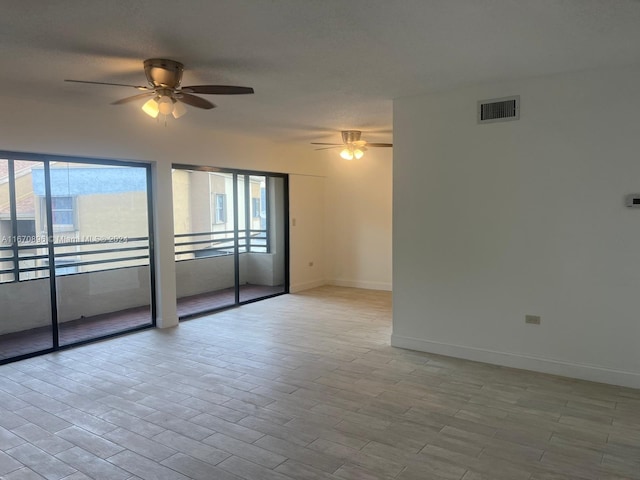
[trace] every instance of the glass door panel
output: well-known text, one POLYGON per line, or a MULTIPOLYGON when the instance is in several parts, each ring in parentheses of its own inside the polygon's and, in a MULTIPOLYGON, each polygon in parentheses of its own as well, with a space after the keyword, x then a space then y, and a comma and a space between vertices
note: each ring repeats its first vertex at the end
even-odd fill
POLYGON ((230 173, 181 169, 174 169, 173 176, 174 221, 178 316, 183 318, 225 307, 236 304, 235 275, 236 232, 234 190, 234 175, 230 173))
POLYGON ((45 196, 44 183, 38 183, 45 172, 43 162, 0 159, 0 313, 0 361, 53 348, 54 344, 52 323, 51 292, 48 263, 49 253, 49 232, 45 216, 41 222, 40 200, 45 196))
POLYGON ((242 246, 240 250, 239 261, 240 266, 239 297, 240 302, 246 302, 285 292, 285 242, 285 180, 281 177, 254 175, 244 175, 238 182, 239 197, 244 199, 243 207, 239 225, 242 246))
POLYGON ((144 167, 112 165, 96 163, 52 162, 50 167, 52 235, 54 254, 60 345, 67 345, 145 326, 152 325, 148 203, 147 199, 148 169, 144 167))

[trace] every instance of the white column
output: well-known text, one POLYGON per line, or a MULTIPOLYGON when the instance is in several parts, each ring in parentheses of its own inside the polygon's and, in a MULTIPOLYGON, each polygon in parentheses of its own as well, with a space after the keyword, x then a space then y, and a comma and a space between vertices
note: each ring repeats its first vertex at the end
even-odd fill
POLYGON ((172 170, 170 162, 156 162, 152 167, 153 197, 153 209, 155 241, 156 305, 156 315, 157 327, 163 328, 178 326, 176 283, 176 275, 174 253, 173 203, 172 194, 172 170))

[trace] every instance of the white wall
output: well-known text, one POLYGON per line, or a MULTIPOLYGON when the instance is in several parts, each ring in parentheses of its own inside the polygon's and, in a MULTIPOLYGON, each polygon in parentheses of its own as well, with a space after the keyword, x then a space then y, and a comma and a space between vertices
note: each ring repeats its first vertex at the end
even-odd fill
POLYGON ((0 320, 0 335, 13 332, 31 329, 44 325, 51 325, 50 290, 49 279, 39 279, 20 283, 6 283, 0 285, 0 309, 1 313, 0 320))
POLYGON ((327 278, 329 283, 342 286, 382 290, 391 290, 392 282, 392 148, 370 148, 362 159, 347 161, 339 157, 338 150, 329 150, 324 154, 328 167, 326 186, 326 215, 325 230, 327 254, 327 278))
POLYGON ((459 90, 396 100, 394 107, 394 304, 392 345, 640 388, 640 211, 623 207, 623 195, 640 191, 640 94, 640 68, 614 71, 587 72, 471 87, 459 90), (476 122, 476 100, 521 94, 521 120, 477 126, 476 122), (525 325, 525 314, 541 315, 541 326, 525 325))
POLYGON ((295 292, 326 284, 325 267, 324 223, 325 207, 324 197, 325 181, 324 176, 292 175, 289 180, 290 199, 290 255, 292 259, 297 258, 298 262, 291 262, 290 270, 291 274, 290 291, 295 292))
MULTIPOLYGON (((150 295, 149 267, 131 267, 95 272, 60 276, 56 278, 57 290, 58 319, 60 323, 141 306, 149 305, 150 295)), ((51 325, 50 294, 49 278, 15 283, 0 284, 0 334, 15 332, 51 325)))
MULTIPOLYGON (((233 287, 235 283, 235 267, 233 255, 223 255, 223 256, 203 258, 181 261, 175 264, 176 271, 177 297, 181 298, 222 289, 233 287)), ((246 263, 241 261, 242 264, 246 263)))
MULTIPOLYGON (((57 287, 58 319, 60 323, 87 317, 143 306, 150 305, 150 283, 149 266, 107 270, 89 273, 59 276, 56 279, 57 287)), ((29 287, 31 282, 21 283, 23 289, 29 287)), ((33 313, 27 310, 24 317, 33 316, 33 313)), ((46 318, 42 325, 50 324, 50 320, 46 318)), ((42 298, 42 304, 47 302, 48 296, 42 298)), ((15 329, 19 331, 25 327, 15 329)))
POLYGON ((34 101, 28 98, 0 97, 3 105, 0 115, 2 130, 0 149, 53 154, 99 157, 150 162, 207 165, 243 169, 289 173, 325 175, 325 165, 316 161, 313 150, 304 145, 295 145, 273 142, 265 138, 251 137, 226 131, 212 130, 207 127, 206 118, 210 115, 225 115, 222 111, 200 111, 192 108, 181 120, 167 121, 167 126, 142 114, 138 105, 133 104, 116 107, 104 105, 104 97, 97 101, 96 110, 76 108, 70 105, 50 104, 34 101))
MULTIPOLYGON (((222 256, 206 257, 176 262, 177 296, 179 298, 235 287, 235 264, 234 255, 220 255, 222 256)), ((274 254, 260 253, 240 253, 239 258, 240 285, 248 284, 269 286, 280 285, 280 283, 274 283, 274 278, 281 267, 278 257, 274 254)))

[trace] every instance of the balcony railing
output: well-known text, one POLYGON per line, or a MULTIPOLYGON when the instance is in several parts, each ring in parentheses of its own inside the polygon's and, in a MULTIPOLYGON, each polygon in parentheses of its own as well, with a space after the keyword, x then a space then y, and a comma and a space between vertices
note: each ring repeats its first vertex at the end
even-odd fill
POLYGON ((212 232, 203 232, 180 234, 175 234, 175 255, 177 261, 198 258, 215 256, 232 255, 237 247, 239 253, 270 253, 270 245, 268 233, 266 229, 239 230, 238 232, 231 230, 212 232))
MULTIPOLYGON (((135 237, 102 241, 75 241, 60 243, 15 242, 10 245, 0 245, 0 283, 16 282, 48 277, 50 273, 50 248, 53 248, 56 276, 135 266, 149 265, 149 237, 135 237), (113 246, 125 242, 127 246, 113 246)), ((237 247, 238 253, 270 253, 271 248, 267 229, 250 229, 237 231, 231 230, 212 232, 201 232, 175 235, 175 256, 177 261, 198 258, 232 255, 237 247)))
POLYGON ((49 277, 51 269, 49 264, 53 258, 56 276, 65 275, 73 273, 85 273, 125 267, 149 265, 149 237, 113 237, 113 239, 94 241, 75 241, 60 243, 32 243, 26 242, 0 246, 0 283, 15 282, 49 277), (128 246, 113 247, 124 242, 128 246), (50 256, 51 248, 55 254, 50 256))

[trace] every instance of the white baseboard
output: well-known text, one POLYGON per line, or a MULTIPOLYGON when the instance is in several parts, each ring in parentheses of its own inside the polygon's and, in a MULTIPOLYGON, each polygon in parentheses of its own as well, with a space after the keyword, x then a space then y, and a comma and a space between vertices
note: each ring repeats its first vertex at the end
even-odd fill
POLYGON ((346 287, 368 289, 373 290, 377 290, 392 291, 392 287, 391 283, 385 282, 379 282, 363 281, 355 280, 335 279, 330 282, 331 285, 346 287))
POLYGON ((466 359, 480 362, 533 371, 603 383, 635 388, 640 388, 640 373, 616 370, 590 365, 572 363, 539 357, 503 352, 418 339, 392 334, 391 339, 391 345, 397 347, 424 352, 466 359))
POLYGON ((327 283, 323 278, 314 280, 303 282, 292 284, 290 284, 290 293, 294 293, 326 285, 327 283))

